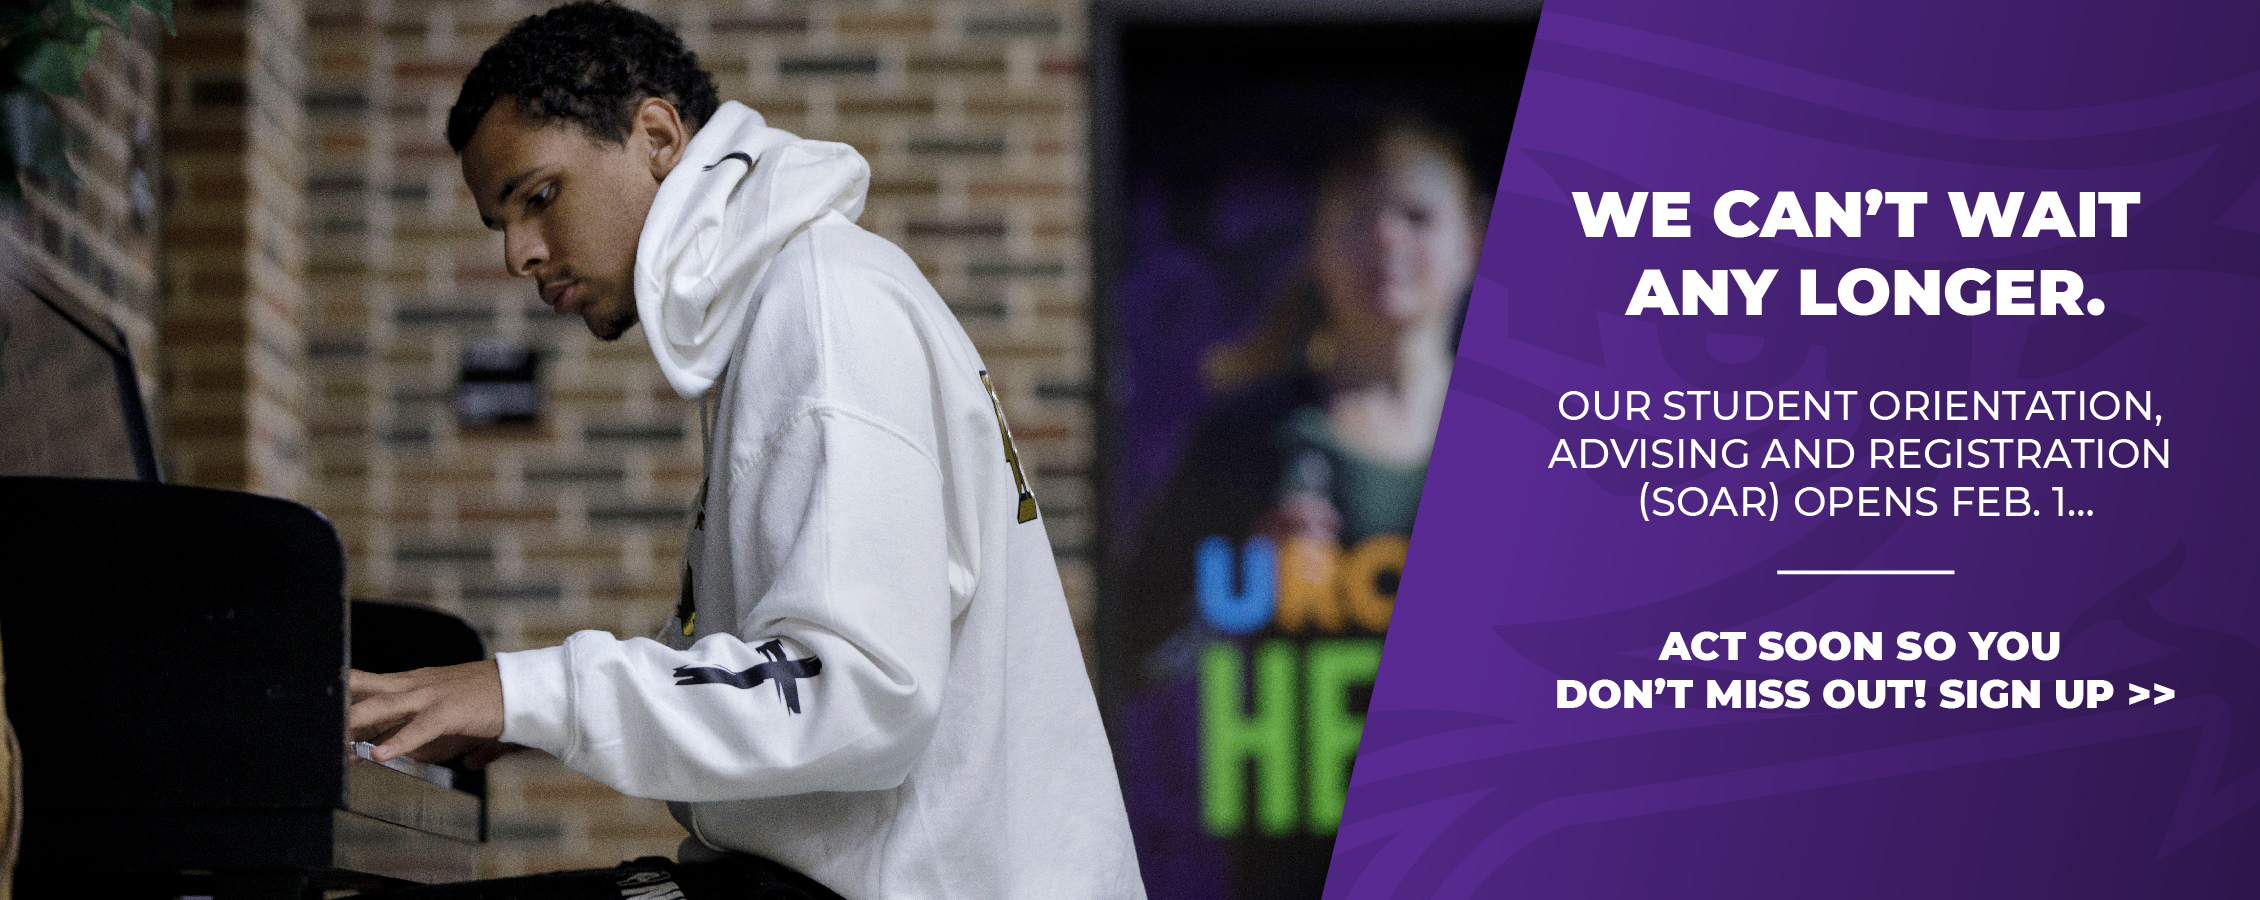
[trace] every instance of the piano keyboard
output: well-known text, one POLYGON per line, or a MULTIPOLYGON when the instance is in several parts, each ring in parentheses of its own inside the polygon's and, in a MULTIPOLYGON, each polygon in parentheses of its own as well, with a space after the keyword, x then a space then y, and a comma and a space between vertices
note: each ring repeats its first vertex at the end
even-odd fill
POLYGON ((454 788, 454 772, 446 767, 425 763, 404 757, 400 757, 389 761, 376 761, 373 755, 376 744, 363 741, 355 741, 349 743, 349 750, 353 756, 416 777, 443 788, 454 788))

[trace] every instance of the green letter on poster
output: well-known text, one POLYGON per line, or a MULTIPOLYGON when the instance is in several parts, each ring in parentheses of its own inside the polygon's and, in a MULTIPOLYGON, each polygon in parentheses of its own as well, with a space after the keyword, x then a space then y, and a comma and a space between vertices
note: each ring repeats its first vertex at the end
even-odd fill
POLYGON ((1206 647, 1201 662, 1201 733, 1203 820, 1210 833, 1221 835, 1239 834, 1246 822, 1244 771, 1247 760, 1255 761, 1258 822, 1263 834, 1280 837, 1294 831, 1296 813, 1296 695, 1296 652, 1291 643, 1267 640, 1256 649, 1252 714, 1242 714, 1243 656, 1237 644, 1221 640, 1206 647))
POLYGON ((1307 828, 1313 834, 1328 835, 1336 833, 1342 816, 1351 763, 1357 751, 1365 717, 1347 712, 1347 691, 1353 685, 1371 685, 1377 671, 1382 644, 1379 639, 1318 641, 1309 647, 1306 659, 1306 706, 1308 719, 1307 828))

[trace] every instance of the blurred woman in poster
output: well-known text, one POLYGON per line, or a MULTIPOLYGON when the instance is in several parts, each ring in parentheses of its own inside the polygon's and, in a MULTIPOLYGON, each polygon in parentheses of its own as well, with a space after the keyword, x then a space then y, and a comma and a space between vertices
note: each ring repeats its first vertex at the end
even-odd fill
MULTIPOLYGON (((1119 595, 1137 605, 1123 632, 1135 672, 1119 672, 1117 720, 1130 811, 1150 895, 1160 897, 1318 897, 1332 846, 1332 827, 1246 828, 1224 835, 1202 813, 1200 670, 1204 648, 1230 637, 1204 621, 1195 601, 1195 559, 1203 540, 1220 535, 1239 548, 1260 534, 1278 546, 1281 585, 1360 547, 1401 548, 1409 535, 1446 394, 1458 329, 1481 243, 1482 204, 1456 140, 1421 119, 1396 115, 1352 131, 1321 174, 1301 274, 1268 305, 1248 337, 1209 352, 1203 378, 1215 394, 1167 483, 1144 513, 1119 595)), ((1379 636, 1389 607, 1293 603, 1289 587, 1270 622, 1241 640, 1379 636)))

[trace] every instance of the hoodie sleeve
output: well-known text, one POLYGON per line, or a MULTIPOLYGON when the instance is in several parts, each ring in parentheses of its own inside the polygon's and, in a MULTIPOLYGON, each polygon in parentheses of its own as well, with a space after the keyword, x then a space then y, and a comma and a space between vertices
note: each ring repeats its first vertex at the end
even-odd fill
POLYGON ((684 651, 644 638, 621 640, 603 632, 581 631, 559 647, 498 655, 505 702, 505 740, 550 751, 570 767, 629 795, 676 801, 738 800, 821 791, 878 790, 900 785, 935 732, 950 648, 950 582, 941 473, 933 458, 900 432, 874 417, 834 406, 816 406, 786 421, 761 446, 730 455, 731 489, 717 492, 732 546, 728 564, 745 616, 727 633, 709 634, 684 651))

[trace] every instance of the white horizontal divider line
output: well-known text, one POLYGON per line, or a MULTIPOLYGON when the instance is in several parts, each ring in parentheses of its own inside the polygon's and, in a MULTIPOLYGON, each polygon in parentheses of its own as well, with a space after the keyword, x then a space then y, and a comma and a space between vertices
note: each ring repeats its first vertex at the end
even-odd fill
POLYGON ((1810 570, 1782 569, 1776 571, 1776 575, 1811 575, 1828 576, 1851 575, 1925 575, 1948 576, 1956 574, 1954 569, 1850 569, 1810 570))

